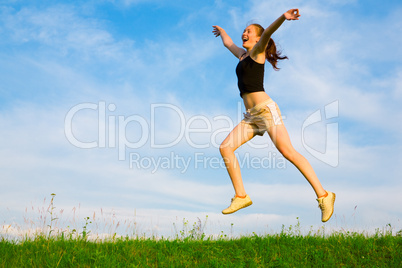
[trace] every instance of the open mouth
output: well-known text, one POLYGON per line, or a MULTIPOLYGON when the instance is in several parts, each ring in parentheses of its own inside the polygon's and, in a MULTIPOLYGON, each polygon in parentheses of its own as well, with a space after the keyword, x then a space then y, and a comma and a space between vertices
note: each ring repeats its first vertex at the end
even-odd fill
POLYGON ((242 38, 243 42, 245 42, 249 40, 249 38, 248 37, 244 37, 242 38))

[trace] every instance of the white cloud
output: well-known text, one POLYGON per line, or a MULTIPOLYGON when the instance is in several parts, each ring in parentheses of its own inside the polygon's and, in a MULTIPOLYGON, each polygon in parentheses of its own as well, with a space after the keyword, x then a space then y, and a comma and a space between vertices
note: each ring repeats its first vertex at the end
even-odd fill
MULTIPOLYGON (((378 228, 382 228, 391 222, 394 232, 402 229, 398 216, 401 212, 392 208, 384 209, 389 202, 387 196, 396 194, 398 190, 387 187, 382 187, 377 191, 370 187, 345 189, 341 188, 332 189, 337 195, 337 200, 335 204, 335 213, 332 220, 325 225, 319 224, 320 214, 313 193, 307 185, 277 185, 249 184, 249 192, 254 202, 252 206, 234 214, 225 216, 214 210, 204 210, 200 212, 172 209, 150 209, 138 208, 134 199, 126 205, 117 207, 82 204, 72 207, 71 202, 61 201, 56 197, 54 204, 57 208, 53 213, 58 219, 54 224, 55 230, 74 229, 81 233, 84 223, 84 218, 89 217, 91 222, 88 226, 91 231, 93 237, 111 235, 115 232, 119 235, 137 235, 173 237, 181 232, 188 234, 190 230, 198 228, 208 236, 218 237, 222 235, 233 236, 257 234, 277 233, 282 230, 282 224, 286 229, 291 225, 295 226, 299 220, 301 232, 306 233, 310 231, 317 232, 324 226, 327 231, 335 230, 342 231, 363 231, 373 233, 378 228)), ((26 212, 26 216, 35 221, 22 223, 17 220, 12 223, 4 223, 2 233, 13 237, 32 233, 43 229, 46 232, 50 216, 47 211, 47 204, 43 203, 44 208, 38 210, 35 203, 26 212)), ((224 201, 219 206, 224 207, 228 204, 229 200, 224 201)), ((394 202, 401 202, 397 197, 394 202)), ((166 201, 170 197, 165 197, 166 201)))
MULTIPOLYGON (((10 192, 1 195, 1 203, 13 211, 23 212, 27 203, 55 191, 66 209, 73 203, 81 202, 84 208, 81 215, 89 216, 105 204, 110 212, 113 207, 122 221, 137 208, 143 232, 172 233, 172 224, 188 217, 190 224, 208 214, 213 234, 219 233, 221 228, 228 234, 232 222, 236 233, 276 230, 283 224, 294 224, 296 217, 300 216, 304 225, 316 224, 320 216, 312 190, 301 174, 288 163, 286 170, 244 169, 246 189, 251 193, 255 204, 243 212, 225 218, 218 213, 229 203, 233 190, 224 168, 191 168, 183 174, 176 168, 160 168, 153 174, 151 169, 129 169, 129 160, 118 162, 118 148, 110 148, 83 150, 69 144, 64 133, 64 119, 70 108, 79 103, 88 102, 98 105, 100 101, 117 105, 115 112, 107 111, 107 116, 119 116, 141 115, 146 121, 150 120, 150 104, 158 102, 173 104, 181 110, 188 120, 195 115, 202 115, 212 122, 212 132, 229 126, 226 121, 212 121, 216 115, 230 116, 234 124, 239 121, 236 103, 229 109, 219 103, 232 102, 232 96, 222 96, 222 101, 211 97, 217 91, 230 92, 220 88, 202 98, 199 92, 209 85, 227 80, 227 89, 233 84, 236 91, 234 71, 228 76, 216 61, 218 43, 220 53, 224 53, 220 42, 212 37, 206 42, 204 34, 186 34, 182 40, 149 40, 146 48, 136 47, 135 40, 117 38, 108 29, 108 24, 95 18, 85 18, 72 6, 55 6, 43 10, 24 8, 18 12, 8 10, 3 21, 9 38, 1 44, 41 44, 30 48, 35 54, 31 56, 25 51, 19 56, 2 57, 3 66, 9 66, 5 76, 19 77, 26 72, 38 83, 31 88, 40 94, 45 88, 51 88, 51 97, 34 100, 16 98, 7 103, 8 110, 2 110, 0 116, 2 142, 0 154, 3 176, 2 182, 10 192), (212 77, 210 70, 216 70, 212 77)), ((398 146, 359 143, 354 136, 355 132, 342 130, 342 124, 358 123, 375 132, 379 122, 387 138, 401 131, 398 121, 402 116, 399 106, 401 72, 377 77, 365 59, 371 48, 354 48, 348 42, 364 39, 368 29, 360 25, 343 34, 343 38, 334 40, 327 32, 338 33, 345 29, 338 11, 332 11, 331 18, 317 17, 317 7, 309 2, 304 5, 301 21, 284 26, 278 33, 279 42, 290 59, 282 63, 280 73, 275 73, 267 66, 266 89, 276 100, 287 117, 286 124, 295 146, 310 160, 325 185, 339 193, 336 221, 352 213, 355 202, 362 209, 361 222, 371 221, 378 228, 401 215, 400 211, 393 215, 386 202, 400 203, 397 192, 400 155, 398 146), (333 170, 307 154, 300 141, 301 124, 310 114, 335 100, 340 100, 340 117, 336 120, 340 127, 340 166, 333 170), (368 196, 382 185, 372 201, 368 196), (314 27, 318 19, 323 25, 314 27), (368 186, 360 190, 360 183, 368 186), (355 53, 358 58, 350 58, 355 53)), ((281 10, 286 3, 271 2, 256 3, 243 15, 234 7, 232 11, 233 28, 238 29, 254 15, 268 24, 274 17, 275 10, 281 10), (266 10, 273 12, 267 19, 266 10)), ((185 139, 178 144, 165 150, 152 150, 148 142, 144 147, 127 151, 154 158, 168 156, 172 152, 184 157, 194 157, 195 151, 220 158, 217 148, 195 150, 185 139)), ((74 131, 81 140, 90 141, 97 139, 98 119, 97 110, 78 114, 74 121, 74 131)), ((158 116, 158 142, 170 141, 177 137, 178 119, 175 114, 163 113, 158 116)), ((325 142, 325 124, 309 132, 308 143, 315 148, 321 148, 325 142)), ((271 146, 267 149, 253 149, 249 146, 239 153, 249 152, 252 156, 261 157, 276 149, 271 146)), ((192 135, 193 141, 198 144, 209 143, 211 133, 192 135)), ((127 130, 128 139, 135 140, 139 127, 133 123, 127 130)), ((265 135, 254 143, 271 143, 265 135)), ((389 18, 376 25, 376 30, 390 22, 389 18)), ((218 144, 230 130, 215 137, 218 144)), ((10 88, 18 93, 23 82, 10 88)), ((383 50, 388 42, 374 44, 383 50)), ((200 120, 192 127, 205 127, 200 120)), ((184 21, 197 21, 191 16, 184 21)), ((395 35, 392 40, 397 43, 399 37, 395 35)), ((396 52, 394 61, 401 59, 396 52)), ((225 70, 234 67, 223 65, 225 70)))

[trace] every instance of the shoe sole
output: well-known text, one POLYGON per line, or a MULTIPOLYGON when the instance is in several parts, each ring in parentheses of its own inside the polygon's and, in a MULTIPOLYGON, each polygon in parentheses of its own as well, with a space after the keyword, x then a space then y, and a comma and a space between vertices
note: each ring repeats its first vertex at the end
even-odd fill
POLYGON ((253 203, 251 200, 250 203, 247 203, 241 207, 233 211, 229 212, 223 212, 222 210, 222 214, 227 215, 227 214, 231 214, 239 210, 247 207, 253 204, 253 203))
POLYGON ((334 205, 336 197, 336 195, 337 194, 333 193, 332 203, 332 207, 333 207, 332 211, 329 217, 327 218, 329 219, 323 220, 322 221, 322 222, 326 222, 332 217, 334 210, 334 205))

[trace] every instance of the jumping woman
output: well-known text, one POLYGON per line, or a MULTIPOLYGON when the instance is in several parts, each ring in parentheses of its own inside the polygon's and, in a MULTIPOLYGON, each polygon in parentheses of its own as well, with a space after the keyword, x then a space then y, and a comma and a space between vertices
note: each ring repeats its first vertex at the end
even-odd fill
POLYGON ((269 62, 275 70, 278 70, 277 62, 287 58, 280 55, 271 36, 282 24, 286 20, 299 20, 299 9, 291 9, 282 15, 265 30, 260 24, 252 24, 247 27, 242 34, 243 48, 236 46, 226 32, 220 26, 213 26, 213 33, 216 37, 221 36, 224 46, 230 50, 239 60, 236 70, 238 85, 246 110, 244 118, 229 134, 220 146, 220 152, 223 158, 235 191, 235 195, 231 202, 230 206, 222 211, 223 215, 233 213, 252 204, 251 200, 244 188, 238 161, 234 153, 236 149, 257 135, 261 136, 267 131, 274 145, 284 157, 297 167, 313 188, 317 196, 317 200, 322 213, 322 222, 328 221, 333 214, 335 198, 335 194, 324 189, 309 162, 293 148, 287 131, 282 120, 278 105, 266 93, 263 86, 265 59, 269 62))

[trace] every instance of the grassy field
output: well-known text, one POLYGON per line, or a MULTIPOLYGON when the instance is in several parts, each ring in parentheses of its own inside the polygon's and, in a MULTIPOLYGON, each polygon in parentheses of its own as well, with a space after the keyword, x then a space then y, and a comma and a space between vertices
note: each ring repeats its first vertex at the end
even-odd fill
POLYGON ((178 237, 174 239, 130 238, 129 237, 99 241, 90 241, 85 237, 85 233, 77 237, 61 235, 57 236, 41 235, 20 241, 11 241, 3 238, 0 243, 0 267, 7 267, 162 267, 402 267, 402 235, 389 232, 378 232, 370 236, 359 233, 334 233, 330 235, 314 234, 302 235, 283 231, 279 234, 262 236, 257 235, 232 239, 222 238, 214 239, 203 236, 196 236, 178 237))
POLYGON ((383 229, 377 229, 374 234, 345 231, 333 231, 328 234, 324 228, 314 231, 303 232, 298 219, 296 225, 286 228, 282 225, 282 230, 275 234, 234 237, 222 233, 218 235, 206 235, 204 231, 208 217, 203 224, 200 219, 191 226, 184 218, 181 230, 174 222, 175 236, 167 238, 139 236, 134 222, 131 236, 120 236, 114 231, 120 223, 113 220, 109 235, 100 237, 89 228, 96 218, 85 217, 81 228, 64 228, 60 221, 61 213, 56 213, 54 202, 55 194, 52 194, 49 206, 38 210, 42 213, 38 221, 28 217, 26 221, 33 233, 23 233, 18 236, 12 236, 12 229, 21 231, 25 229, 15 225, 3 225, 0 235, 0 267, 402 267, 402 230, 396 231, 389 224, 383 229))

